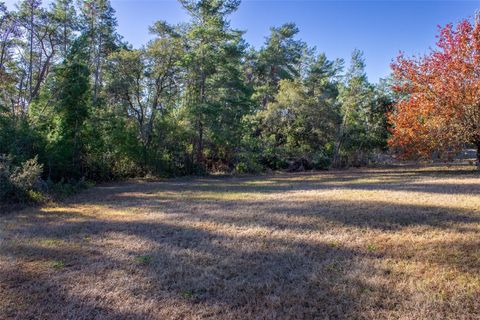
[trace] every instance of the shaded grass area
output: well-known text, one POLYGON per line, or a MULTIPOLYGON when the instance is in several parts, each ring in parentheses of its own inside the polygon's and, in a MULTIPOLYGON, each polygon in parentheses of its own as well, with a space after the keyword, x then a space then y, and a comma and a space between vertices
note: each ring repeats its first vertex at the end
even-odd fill
POLYGON ((30 209, 0 217, 0 319, 7 319, 205 319, 433 319, 477 319, 480 313, 480 176, 468 167, 409 167, 244 177, 189 178, 152 182, 141 181, 96 187, 56 207, 30 209))

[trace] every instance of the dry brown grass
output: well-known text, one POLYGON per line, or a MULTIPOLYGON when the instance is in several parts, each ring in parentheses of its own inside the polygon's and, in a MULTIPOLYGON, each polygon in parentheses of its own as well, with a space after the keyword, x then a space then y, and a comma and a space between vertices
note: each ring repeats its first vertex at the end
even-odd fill
POLYGON ((479 319, 480 313, 480 175, 461 167, 399 168, 245 177, 180 179, 154 182, 135 182, 97 187, 83 193, 60 206, 26 210, 0 217, 0 319, 7 319, 276 319, 479 319))

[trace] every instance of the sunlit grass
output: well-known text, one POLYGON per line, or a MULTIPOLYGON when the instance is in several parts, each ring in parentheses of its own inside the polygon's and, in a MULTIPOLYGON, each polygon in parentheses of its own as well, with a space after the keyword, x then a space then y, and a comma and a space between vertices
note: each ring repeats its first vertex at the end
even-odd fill
POLYGON ((224 177, 138 182, 94 188, 56 206, 29 209, 0 218, 0 309, 24 319, 34 313, 42 318, 87 318, 112 316, 118 318, 229 318, 308 318, 429 319, 474 319, 480 310, 480 175, 458 167, 397 168, 294 174, 280 174, 258 177, 224 177), (67 307, 72 303, 79 307, 73 309, 67 307))

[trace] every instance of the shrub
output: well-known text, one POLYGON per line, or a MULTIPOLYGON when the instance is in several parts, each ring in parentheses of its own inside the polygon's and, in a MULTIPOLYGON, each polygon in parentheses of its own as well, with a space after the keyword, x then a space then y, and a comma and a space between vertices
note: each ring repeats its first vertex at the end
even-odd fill
POLYGON ((12 183, 18 188, 25 191, 32 190, 37 190, 41 189, 41 175, 43 171, 43 165, 38 163, 38 158, 37 156, 34 158, 26 161, 19 167, 15 169, 11 177, 12 183))
POLYGON ((270 150, 265 150, 261 157, 261 164, 268 168, 273 170, 277 170, 284 169, 288 167, 288 163, 285 157, 285 156, 279 154, 279 153, 275 152, 275 150, 269 149, 270 150))
POLYGON ((54 182, 49 179, 46 183, 50 196, 57 199, 61 199, 72 195, 82 190, 92 187, 94 183, 87 181, 83 178, 79 180, 73 180, 66 181, 62 178, 59 182, 54 182))
POLYGON ((37 157, 26 161, 19 167, 12 166, 12 157, 3 155, 4 156, 0 156, 0 202, 19 202, 36 201, 41 198, 41 193, 43 184, 41 179, 41 175, 43 171, 43 165, 39 164, 37 157))
POLYGON ((290 172, 299 172, 312 169, 311 168, 311 163, 306 159, 302 157, 298 157, 300 158, 296 158, 289 161, 289 165, 287 170, 290 172))
POLYGON ((12 157, 4 155, 0 155, 0 201, 4 202, 8 200, 15 192, 15 188, 10 179, 11 175, 11 165, 12 157))
POLYGON ((234 172, 239 174, 250 173, 258 173, 264 170, 263 166, 259 163, 254 154, 249 152, 245 152, 240 154, 238 160, 234 168, 234 172))
POLYGON ((236 164, 234 171, 239 174, 250 173, 258 173, 262 171, 262 166, 252 161, 243 161, 236 164))
POLYGON ((323 151, 319 151, 314 154, 313 154, 311 162, 312 167, 317 170, 324 170, 328 169, 331 165, 331 156, 327 154, 327 152, 323 151))

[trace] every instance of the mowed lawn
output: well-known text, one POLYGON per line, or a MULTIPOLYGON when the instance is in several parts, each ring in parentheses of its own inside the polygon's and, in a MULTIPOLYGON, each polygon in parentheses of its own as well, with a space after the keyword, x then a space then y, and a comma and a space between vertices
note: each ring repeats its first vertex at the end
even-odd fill
POLYGON ((0 319, 480 319, 480 175, 470 167, 432 167, 407 167, 241 177, 184 178, 152 182, 138 181, 94 187, 59 205, 0 215, 0 319))

